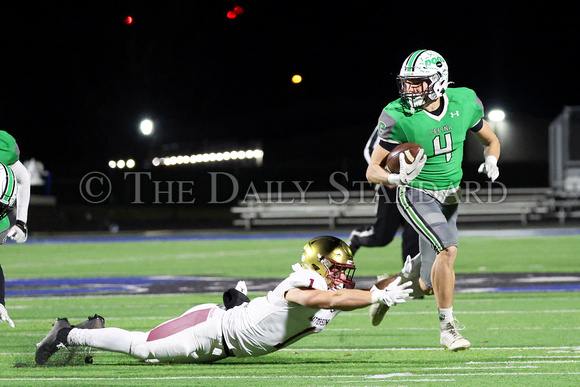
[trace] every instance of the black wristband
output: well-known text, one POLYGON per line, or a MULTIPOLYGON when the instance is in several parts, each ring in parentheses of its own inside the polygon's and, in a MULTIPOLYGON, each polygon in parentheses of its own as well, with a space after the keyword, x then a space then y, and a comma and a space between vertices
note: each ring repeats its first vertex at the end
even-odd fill
POLYGON ((26 233, 27 233, 27 227, 26 223, 20 220, 17 220, 16 222, 16 226, 17 226, 26 233))

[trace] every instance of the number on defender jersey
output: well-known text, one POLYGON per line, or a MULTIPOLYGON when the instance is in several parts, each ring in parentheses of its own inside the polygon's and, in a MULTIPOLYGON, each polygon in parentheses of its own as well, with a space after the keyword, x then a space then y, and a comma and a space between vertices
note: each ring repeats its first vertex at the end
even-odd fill
POLYGON ((450 162, 452 155, 453 146, 452 143, 452 138, 451 133, 444 133, 444 140, 445 146, 443 148, 441 135, 436 136, 433 140, 434 151, 434 155, 446 154, 446 162, 450 162))

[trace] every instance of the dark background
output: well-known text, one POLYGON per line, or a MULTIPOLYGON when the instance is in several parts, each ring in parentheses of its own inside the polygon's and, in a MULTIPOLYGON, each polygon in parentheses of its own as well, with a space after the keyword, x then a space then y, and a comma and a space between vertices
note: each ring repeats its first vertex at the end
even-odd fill
MULTIPOLYGON (((394 79, 403 61, 412 51, 426 47, 437 51, 448 61, 451 81, 475 90, 487 109, 503 107, 510 122, 509 130, 498 134, 502 140, 501 181, 509 187, 548 186, 548 125, 566 105, 580 105, 577 43, 579 36, 572 6, 553 2, 530 2, 508 5, 496 2, 288 1, 85 1, 65 5, 58 2, 3 5, 0 14, 0 127, 16 137, 24 161, 32 157, 42 161, 53 177, 52 193, 63 203, 82 202, 77 188, 79 179, 90 171, 102 171, 123 184, 122 171, 107 168, 109 159, 135 158, 138 171, 148 171, 150 157, 174 152, 193 153, 259 146, 266 152, 262 167, 240 163, 155 168, 154 179, 195 180, 197 193, 201 196, 210 170, 235 174, 243 189, 252 181, 263 192, 262 181, 314 181, 312 189, 328 189, 329 176, 335 171, 349 172, 349 180, 364 180, 366 164, 361 151, 383 107, 398 96, 394 79), (148 139, 140 135, 137 124, 146 117, 155 121, 155 135, 148 139), (242 6, 245 12, 231 21, 225 14, 236 5, 242 6), (293 74, 301 74, 304 82, 295 86, 290 80, 293 74), (129 14, 135 20, 130 26, 122 22, 129 14)), ((474 171, 484 157, 476 145, 468 143, 465 161, 465 178, 486 181, 474 171)), ((130 195, 122 191, 114 193, 109 204, 128 202, 130 195)))

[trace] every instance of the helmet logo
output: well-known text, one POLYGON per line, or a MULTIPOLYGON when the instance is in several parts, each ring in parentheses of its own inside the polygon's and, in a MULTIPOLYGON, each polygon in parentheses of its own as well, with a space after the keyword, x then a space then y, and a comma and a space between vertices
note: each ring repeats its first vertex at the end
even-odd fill
POLYGON ((439 68, 443 66, 443 58, 441 57, 433 57, 435 58, 425 60, 425 66, 435 65, 435 66, 439 67, 439 68))

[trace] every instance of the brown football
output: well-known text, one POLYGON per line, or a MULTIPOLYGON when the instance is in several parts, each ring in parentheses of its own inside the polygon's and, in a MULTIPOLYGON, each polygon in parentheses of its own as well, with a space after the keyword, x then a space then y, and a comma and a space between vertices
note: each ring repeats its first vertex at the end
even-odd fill
POLYGON ((408 163, 412 163, 417 155, 419 151, 422 147, 418 144, 414 143, 404 143, 399 145, 392 150, 387 157, 386 165, 386 169, 391 173, 399 173, 400 169, 399 155, 402 151, 405 155, 405 161, 408 163))

